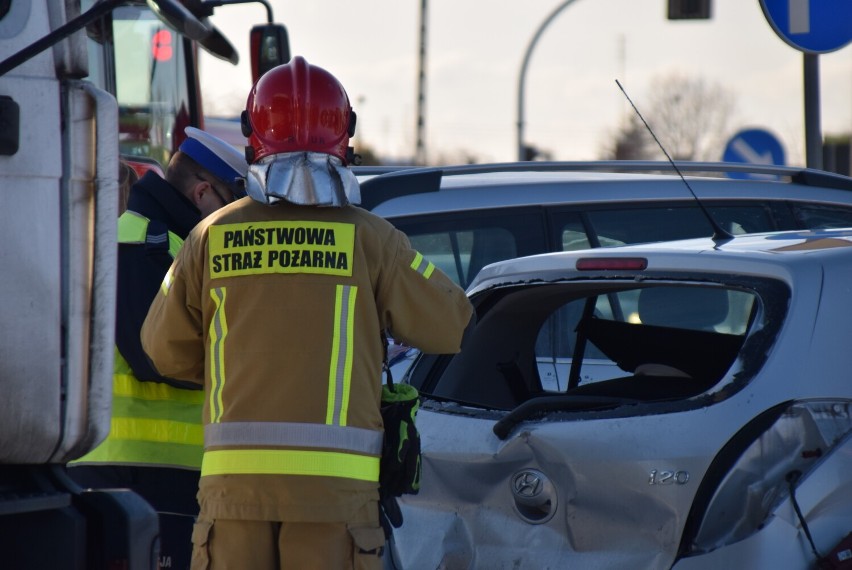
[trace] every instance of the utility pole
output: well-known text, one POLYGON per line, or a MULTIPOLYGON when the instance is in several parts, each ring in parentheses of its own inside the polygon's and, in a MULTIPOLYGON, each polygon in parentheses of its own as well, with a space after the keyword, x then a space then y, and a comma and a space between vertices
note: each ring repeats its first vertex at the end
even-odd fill
POLYGON ((417 112, 416 137, 415 164, 420 165, 426 165, 425 130, 426 77, 427 24, 427 0, 421 0, 420 17, 419 51, 418 66, 418 89, 417 112))

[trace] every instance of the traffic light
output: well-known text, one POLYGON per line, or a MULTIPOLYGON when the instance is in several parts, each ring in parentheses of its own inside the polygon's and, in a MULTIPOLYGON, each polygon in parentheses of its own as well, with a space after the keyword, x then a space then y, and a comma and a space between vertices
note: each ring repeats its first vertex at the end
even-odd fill
POLYGON ((667 0, 668 4, 667 18, 670 20, 686 20, 711 19, 711 0, 667 0))

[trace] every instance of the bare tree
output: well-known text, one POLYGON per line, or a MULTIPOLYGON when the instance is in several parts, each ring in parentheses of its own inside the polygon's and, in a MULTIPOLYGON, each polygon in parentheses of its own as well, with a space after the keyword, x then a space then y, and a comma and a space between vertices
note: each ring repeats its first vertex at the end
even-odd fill
POLYGON ((641 120, 634 114, 624 116, 621 126, 616 131, 608 144, 602 152, 602 159, 609 160, 647 160, 656 159, 659 151, 641 120))
MULTIPOLYGON (((721 85, 709 82, 702 78, 693 78, 677 73, 653 78, 646 108, 638 107, 673 160, 691 161, 718 160, 721 155, 735 107, 733 95, 721 85)), ((665 158, 639 119, 632 114, 617 131, 615 141, 605 150, 606 158, 632 159, 665 158)))

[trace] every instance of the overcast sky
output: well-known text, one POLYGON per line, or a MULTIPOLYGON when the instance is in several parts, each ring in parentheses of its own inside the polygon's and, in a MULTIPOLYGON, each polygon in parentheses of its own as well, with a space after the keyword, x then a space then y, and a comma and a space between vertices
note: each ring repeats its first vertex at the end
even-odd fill
MULTIPOLYGON (((706 21, 666 21, 666 0, 574 0, 544 30, 532 53, 525 82, 524 129, 526 142, 552 152, 554 160, 595 160, 630 107, 614 80, 619 80, 641 112, 653 79, 676 73, 720 84, 730 91, 737 105, 731 132, 744 128, 766 128, 782 141, 790 164, 804 165, 803 54, 785 43, 770 27, 757 0, 713 0, 713 19, 706 21)), ((458 158, 467 152, 482 162, 516 160, 517 153, 518 90, 521 64, 535 33, 563 0, 427 0, 426 143, 427 156, 458 158)), ((413 156, 416 144, 418 60, 421 2, 417 0, 313 0, 309 2, 270 0, 275 20, 288 28, 292 53, 327 69, 343 83, 358 114, 358 131, 353 144, 366 143, 384 156, 402 159, 413 156)), ((250 87, 248 35, 253 24, 266 22, 266 11, 261 3, 220 6, 211 20, 231 41, 242 55, 239 67, 202 55, 202 86, 208 115, 238 115, 250 87)), ((819 57, 823 135, 852 132, 852 44, 819 57)))

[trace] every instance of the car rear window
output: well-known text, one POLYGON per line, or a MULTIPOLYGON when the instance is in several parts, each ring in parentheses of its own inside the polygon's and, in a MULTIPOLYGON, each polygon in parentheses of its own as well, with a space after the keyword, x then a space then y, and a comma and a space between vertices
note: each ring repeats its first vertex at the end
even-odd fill
POLYGON ((715 348, 717 343, 736 351, 748 328, 755 310, 755 293, 722 288, 671 286, 637 288, 569 301, 551 313, 539 329, 535 345, 537 367, 542 389, 546 391, 563 391, 569 388, 571 364, 576 353, 581 356, 582 365, 575 373, 574 385, 588 384, 635 372, 636 366, 644 365, 639 372, 660 371, 692 377, 703 376, 718 378, 730 365, 736 354, 728 354, 729 359, 710 357, 711 363, 699 361, 697 354, 703 351, 688 344, 702 342, 715 348), (715 360, 723 364, 717 371, 715 360))
POLYGON ((549 395, 588 397, 635 402, 658 402, 689 398, 713 391, 725 384, 742 365, 741 350, 752 331, 766 327, 764 304, 758 291, 745 287, 686 281, 674 283, 557 283, 509 287, 489 292, 477 306, 478 322, 458 356, 425 357, 414 369, 410 381, 425 394, 470 405, 507 411, 532 398, 549 395))

